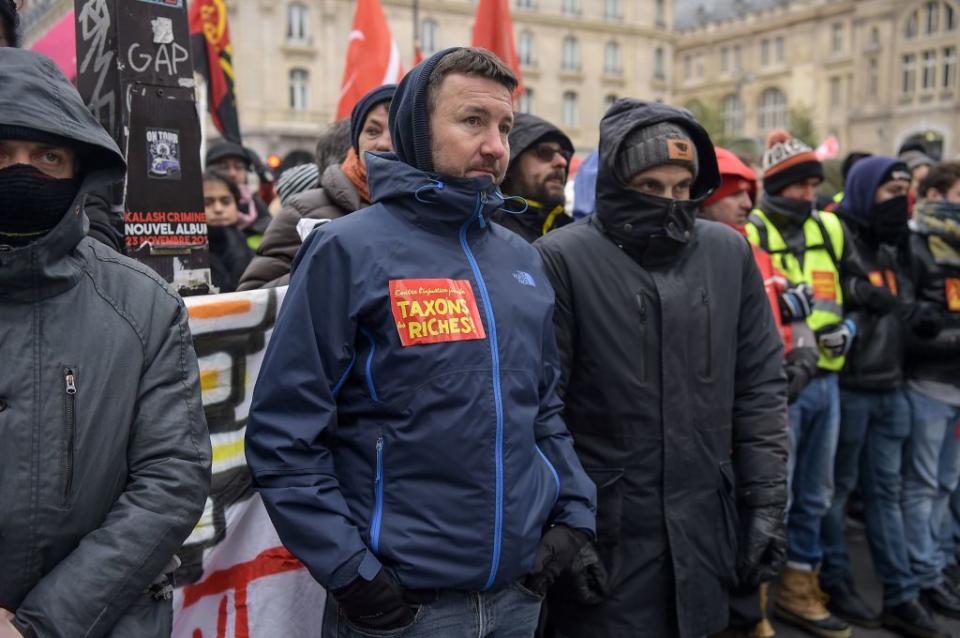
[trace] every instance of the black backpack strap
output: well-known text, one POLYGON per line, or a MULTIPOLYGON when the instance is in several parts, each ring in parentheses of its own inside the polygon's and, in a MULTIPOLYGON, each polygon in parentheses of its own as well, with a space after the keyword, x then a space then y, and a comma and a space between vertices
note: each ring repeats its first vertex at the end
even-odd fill
POLYGON ((765 252, 770 252, 769 243, 769 237, 768 230, 765 223, 759 216, 752 212, 748 217, 748 222, 752 224, 756 229, 758 233, 758 238, 760 243, 759 247, 765 252))
POLYGON ((840 268, 840 261, 836 252, 832 237, 828 232, 819 211, 814 210, 811 216, 812 218, 818 226, 824 246, 828 253, 838 273, 840 268))

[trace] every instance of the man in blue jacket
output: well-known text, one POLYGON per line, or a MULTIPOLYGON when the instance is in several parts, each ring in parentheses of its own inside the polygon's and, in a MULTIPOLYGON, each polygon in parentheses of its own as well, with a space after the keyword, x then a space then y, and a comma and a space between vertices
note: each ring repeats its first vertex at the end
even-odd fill
POLYGON ((578 462, 556 392, 559 368, 552 320, 554 297, 537 252, 516 235, 488 221, 491 213, 507 204, 498 188, 508 165, 514 77, 491 53, 458 47, 439 52, 412 70, 400 84, 390 110, 390 127, 397 155, 366 155, 373 206, 314 230, 298 254, 291 282, 253 398, 247 434, 247 456, 258 487, 283 542, 330 592, 323 635, 342 637, 403 630, 403 636, 532 636, 545 590, 595 535, 595 487, 578 462))

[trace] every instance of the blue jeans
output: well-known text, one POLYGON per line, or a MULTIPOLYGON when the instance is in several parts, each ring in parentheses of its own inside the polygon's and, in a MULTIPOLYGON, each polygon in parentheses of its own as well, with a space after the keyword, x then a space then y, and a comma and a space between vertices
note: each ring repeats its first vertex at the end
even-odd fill
POLYGON ((438 592, 435 600, 416 606, 415 621, 406 627, 387 631, 358 628, 347 620, 332 597, 328 597, 323 624, 323 638, 532 638, 537 627, 542 598, 515 583, 494 591, 470 593, 444 590, 438 592))
POLYGON ((821 524, 832 502, 834 486, 833 477, 835 456, 837 448, 840 416, 838 379, 836 373, 816 377, 801 393, 796 402, 791 405, 788 412, 790 451, 788 468, 791 502, 787 519, 788 541, 788 561, 816 568, 822 559, 821 539, 821 524))
POLYGON ((951 558, 942 550, 951 543, 944 537, 948 526, 946 520, 950 498, 960 481, 960 443, 956 435, 957 423, 960 418, 960 409, 930 398, 916 392, 908 391, 912 415, 912 426, 904 477, 903 501, 906 535, 911 566, 921 588, 935 587, 942 579, 942 571, 951 558))
POLYGON ((884 586, 884 607, 892 607, 917 597, 918 588, 909 563, 901 499, 903 454, 911 431, 910 405, 903 391, 877 392, 863 392, 840 390, 841 424, 835 466, 835 494, 830 510, 823 522, 823 564, 819 579, 825 587, 836 586, 851 577, 851 565, 844 532, 846 502, 859 477, 863 492, 867 533, 874 565, 884 586))

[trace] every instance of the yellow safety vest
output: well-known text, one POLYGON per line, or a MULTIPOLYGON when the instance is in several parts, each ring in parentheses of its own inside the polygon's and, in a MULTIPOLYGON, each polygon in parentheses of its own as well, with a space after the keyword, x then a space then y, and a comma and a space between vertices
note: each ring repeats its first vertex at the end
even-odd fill
MULTIPOLYGON (((812 312, 806 322, 813 332, 827 325, 843 322, 843 295, 839 273, 839 260, 843 253, 844 243, 843 229, 839 219, 835 214, 827 212, 814 212, 803 224, 804 244, 802 262, 787 246, 780 232, 761 210, 755 209, 751 215, 746 226, 749 242, 770 254, 774 266, 783 273, 792 285, 807 283, 814 289, 814 300, 812 312)), ((821 353, 818 364, 821 369, 837 372, 844 367, 845 357, 829 357, 821 353)))

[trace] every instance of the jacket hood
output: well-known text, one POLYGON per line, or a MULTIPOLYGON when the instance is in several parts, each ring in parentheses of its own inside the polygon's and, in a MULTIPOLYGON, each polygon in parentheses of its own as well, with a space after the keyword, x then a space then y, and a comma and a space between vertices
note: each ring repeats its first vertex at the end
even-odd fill
POLYGON ((601 209, 605 201, 616 201, 622 196, 627 185, 616 177, 616 161, 625 139, 633 130, 669 121, 681 126, 688 132, 697 149, 699 162, 699 172, 691 190, 691 199, 701 199, 720 185, 720 174, 714 147, 707 132, 688 111, 661 104, 625 98, 615 103, 607 112, 600 123, 599 166, 597 185, 597 209, 601 209))
POLYGON ((510 201, 522 202, 518 205, 507 202, 492 178, 487 176, 472 178, 450 178, 423 171, 401 160, 393 153, 368 153, 366 154, 368 179, 372 204, 383 203, 395 208, 417 225, 437 229, 456 227, 478 216, 481 227, 485 227, 492 213, 499 208, 522 209, 525 205, 520 197, 510 201))
POLYGON ((881 181, 894 165, 903 162, 893 157, 877 156, 872 156, 861 160, 854 165, 849 174, 845 184, 844 195, 840 208, 848 215, 863 223, 869 223, 874 215, 874 203, 876 191, 881 185, 881 181))
POLYGON ((510 155, 510 160, 508 168, 508 175, 519 156, 539 142, 548 140, 555 141, 563 148, 573 153, 575 149, 571 140, 563 131, 546 120, 530 114, 522 113, 515 113, 513 127, 509 135, 510 155))
POLYGON ((404 77, 397 88, 392 100, 389 112, 389 125, 394 151, 398 160, 425 172, 433 172, 433 167, 429 128, 427 101, 427 90, 430 76, 435 67, 443 57, 458 50, 463 47, 452 47, 438 52, 428 58, 409 71, 404 77))
POLYGON ((63 137, 78 144, 81 158, 81 172, 86 177, 81 191, 89 191, 99 186, 116 182, 122 178, 125 170, 125 161, 117 145, 86 107, 79 94, 51 59, 35 52, 11 48, 0 48, 0 125, 24 127, 63 137))

